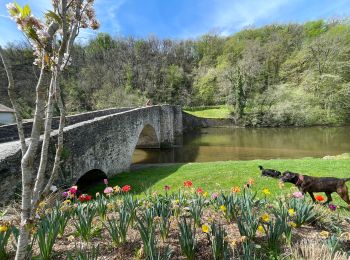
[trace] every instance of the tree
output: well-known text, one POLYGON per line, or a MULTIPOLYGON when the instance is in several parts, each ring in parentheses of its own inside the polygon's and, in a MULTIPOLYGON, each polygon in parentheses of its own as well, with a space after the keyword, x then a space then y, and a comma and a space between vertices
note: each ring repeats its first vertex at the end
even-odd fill
POLYGON ((1 56, 7 75, 9 83, 8 88, 9 96, 15 110, 22 153, 21 169, 22 173, 22 192, 21 219, 16 256, 16 260, 26 259, 30 257, 28 246, 30 242, 30 225, 33 221, 40 200, 48 194, 57 175, 61 162, 61 155, 63 151, 63 129, 65 125, 65 109, 63 103, 60 84, 58 80, 59 76, 66 66, 70 64, 72 47, 80 29, 89 27, 96 30, 100 25, 95 18, 95 13, 93 7, 93 0, 53 0, 53 11, 48 11, 45 16, 45 21, 42 21, 31 14, 31 8, 26 4, 23 8, 16 3, 11 3, 6 6, 12 18, 30 42, 36 57, 35 62, 40 68, 40 75, 36 87, 36 104, 31 136, 28 142, 25 141, 17 98, 14 94, 14 82, 10 66, 4 52, 0 49, 1 56), (60 116, 55 156, 52 170, 47 167, 49 146, 54 104, 58 105, 60 116), (44 131, 40 150, 40 136, 44 117, 44 131), (50 83, 48 88, 43 79, 46 75, 50 77, 50 83), (34 166, 35 158, 40 157, 38 169, 34 166), (45 175, 49 171, 50 176, 47 181, 45 175))

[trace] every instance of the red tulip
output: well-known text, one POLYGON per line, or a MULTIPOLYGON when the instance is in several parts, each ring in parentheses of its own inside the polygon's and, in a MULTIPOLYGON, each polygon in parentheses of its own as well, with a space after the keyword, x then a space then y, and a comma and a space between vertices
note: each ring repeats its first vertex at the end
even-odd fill
POLYGON ((191 182, 193 181, 187 180, 185 181, 184 182, 184 186, 187 187, 191 187, 193 183, 191 182))
POLYGON ((124 192, 129 192, 131 190, 131 186, 130 185, 126 185, 124 186, 120 189, 124 192))
POLYGON ((324 197, 321 195, 319 195, 314 198, 318 201, 320 201, 318 202, 324 201, 324 197))

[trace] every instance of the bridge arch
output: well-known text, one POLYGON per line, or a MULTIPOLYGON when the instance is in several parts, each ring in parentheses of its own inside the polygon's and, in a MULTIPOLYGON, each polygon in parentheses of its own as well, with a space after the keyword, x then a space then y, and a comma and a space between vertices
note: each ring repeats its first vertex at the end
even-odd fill
POLYGON ((90 187, 94 184, 102 183, 103 181, 103 179, 107 179, 108 178, 107 174, 103 171, 99 169, 92 169, 83 174, 76 182, 76 186, 77 185, 79 190, 81 191, 85 191, 88 187, 90 187))
POLYGON ((149 124, 146 124, 143 128, 138 137, 138 142, 137 140, 136 148, 160 148, 160 145, 159 138, 154 127, 149 124))

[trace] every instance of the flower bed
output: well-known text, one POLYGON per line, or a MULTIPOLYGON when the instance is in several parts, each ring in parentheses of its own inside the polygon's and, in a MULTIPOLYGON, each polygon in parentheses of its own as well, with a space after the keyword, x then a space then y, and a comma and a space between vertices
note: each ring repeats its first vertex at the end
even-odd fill
MULTIPOLYGON (((89 257, 88 259, 232 259, 265 259, 269 257, 274 260, 284 255, 290 259, 311 259, 316 256, 324 259, 337 255, 338 259, 346 259, 350 241, 349 218, 345 215, 339 213, 335 205, 324 206, 319 203, 314 204, 297 192, 271 199, 271 191, 267 189, 255 189, 254 179, 249 179, 248 183, 242 187, 234 186, 229 193, 220 191, 210 193, 190 180, 185 180, 181 189, 173 190, 168 184, 164 188, 165 194, 152 193, 142 198, 137 198, 130 194, 131 185, 109 187, 106 179, 104 194, 96 194, 94 198, 86 194, 77 195, 78 187, 74 186, 63 193, 64 200, 53 205, 45 202, 40 203, 36 218, 28 227, 33 231, 33 255, 38 256, 42 259, 76 259, 80 257, 89 257)), ((0 226, 0 259, 14 254, 14 241, 17 236, 16 220, 9 222, 2 222, 0 226)))

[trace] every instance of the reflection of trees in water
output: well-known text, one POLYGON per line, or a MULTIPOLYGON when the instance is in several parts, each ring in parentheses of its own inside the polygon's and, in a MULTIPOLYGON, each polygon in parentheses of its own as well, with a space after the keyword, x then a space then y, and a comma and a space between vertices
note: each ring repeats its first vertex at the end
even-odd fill
POLYGON ((147 150, 145 154, 139 157, 138 163, 159 163, 182 162, 228 160, 264 159, 279 158, 299 158, 307 156, 322 157, 326 155, 334 155, 346 152, 350 152, 350 127, 312 127, 308 128, 261 128, 257 129, 241 128, 210 128, 202 129, 198 132, 187 133, 183 137, 183 147, 164 150, 147 150))

